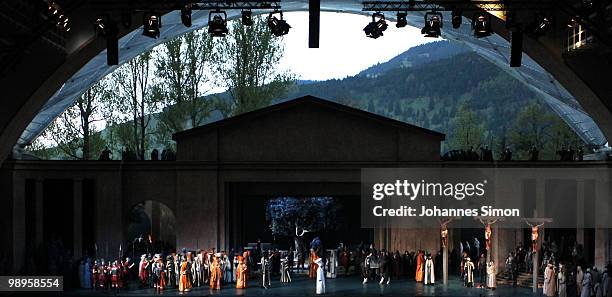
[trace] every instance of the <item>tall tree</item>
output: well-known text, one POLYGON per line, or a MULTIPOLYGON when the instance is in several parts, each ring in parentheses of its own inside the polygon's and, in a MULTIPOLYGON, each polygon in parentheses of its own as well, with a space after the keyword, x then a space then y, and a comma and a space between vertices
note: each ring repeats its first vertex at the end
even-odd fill
POLYGON ((123 141, 123 144, 135 152, 138 157, 143 160, 147 149, 149 135, 151 134, 148 128, 152 114, 157 111, 158 103, 152 95, 152 85, 155 83, 152 78, 152 52, 148 51, 138 56, 122 66, 113 73, 112 81, 116 90, 114 98, 114 105, 117 109, 115 116, 114 122, 122 122, 131 121, 130 133, 131 137, 123 141))
POLYGON ((529 150, 532 146, 536 146, 540 151, 540 155, 545 156, 548 148, 548 142, 550 139, 553 122, 555 116, 538 103, 534 102, 523 108, 519 113, 513 123, 508 132, 508 140, 514 148, 515 154, 520 158, 527 159, 529 150))
POLYGON ((287 73, 282 73, 277 70, 278 64, 284 53, 282 38, 275 37, 270 31, 264 17, 255 17, 253 26, 245 26, 240 22, 236 21, 231 24, 228 37, 216 40, 216 50, 217 72, 222 86, 227 88, 232 101, 220 100, 219 107, 224 115, 235 115, 263 107, 269 105, 274 98, 284 95, 287 90, 294 82, 293 76, 287 73))
POLYGON ((156 57, 156 73, 160 81, 153 93, 166 107, 163 113, 158 114, 159 123, 157 129, 162 133, 166 132, 173 133, 201 125, 211 112, 212 103, 204 99, 210 85, 211 73, 212 39, 207 33, 201 30, 188 33, 183 36, 170 41, 164 44, 156 57))
POLYGON ((477 117, 476 113, 470 109, 466 103, 462 103, 458 109, 455 118, 453 119, 454 123, 454 128, 451 133, 450 144, 450 149, 468 149, 473 146, 476 149, 483 144, 484 131, 484 127, 480 120, 477 117))
POLYGON ((105 81, 100 81, 86 91, 69 107, 57 118, 51 123, 43 133, 45 137, 51 139, 54 145, 61 151, 60 158, 87 160, 95 158, 103 149, 103 140, 98 132, 102 126, 101 123, 108 116, 107 111, 111 94, 105 81))

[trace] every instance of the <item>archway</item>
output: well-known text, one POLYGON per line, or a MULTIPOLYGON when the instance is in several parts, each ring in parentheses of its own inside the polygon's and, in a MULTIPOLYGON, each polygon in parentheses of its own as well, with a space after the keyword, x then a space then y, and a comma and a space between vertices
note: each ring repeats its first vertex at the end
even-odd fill
MULTIPOLYGON (((602 102, 597 103, 597 96, 561 61, 557 61, 560 57, 545 54, 549 46, 527 39, 525 49, 534 59, 526 58, 522 59, 534 64, 524 71, 516 70, 515 75, 522 77, 522 82, 529 83, 536 81, 531 77, 535 65, 542 76, 538 84, 531 86, 547 94, 548 99, 555 100, 549 102, 558 113, 566 115, 564 118, 585 139, 598 145, 604 144, 610 123, 606 116, 607 112, 602 102), (563 102, 574 94, 584 105, 584 111, 580 108, 572 110, 572 103, 563 102), (598 128, 589 115, 597 120, 598 128)), ((67 66, 60 76, 56 76, 55 85, 45 91, 48 97, 54 92, 56 94, 47 100, 41 97, 38 103, 41 107, 46 100, 47 103, 37 116, 34 110, 23 111, 30 114, 18 117, 19 121, 9 124, 8 130, 14 125, 23 125, 15 128, 20 130, 3 133, 0 140, 16 139, 16 134, 21 134, 18 144, 23 145, 32 140, 48 122, 81 92, 102 76, 114 69, 105 65, 105 52, 100 50, 100 44, 94 44, 98 55, 86 54, 90 57, 76 61, 79 65, 67 66), (60 90, 55 92, 63 82, 67 81, 60 90), (79 85, 75 88, 71 88, 70 83, 79 85), (24 120, 30 123, 19 123, 24 120), (82 66, 79 71, 74 70, 82 66)), ((140 53, 173 37, 204 26, 207 20, 206 14, 200 11, 193 16, 193 27, 187 29, 180 23, 180 12, 171 12, 165 16, 163 38, 153 41, 143 38, 138 30, 129 33, 120 40, 121 62, 124 62, 140 53)), ((493 28, 498 34, 491 39, 483 39, 480 44, 472 43, 478 53, 489 59, 497 59, 500 63, 499 57, 505 57, 508 48, 507 33, 498 21, 493 28), (491 47, 484 47, 487 43, 491 47)), ((321 10, 350 13, 363 13, 359 4, 351 2, 324 3, 321 10)), ((306 3, 299 1, 283 2, 283 11, 302 11, 307 9, 306 3)), ((422 24, 422 14, 410 14, 408 22, 414 27, 422 24)), ((454 40, 461 40, 457 35, 446 29, 452 26, 447 25, 444 32, 451 32, 444 37, 454 40)), ((237 17, 237 12, 230 11, 228 17, 233 18, 237 17)), ((469 22, 464 19, 464 26, 469 32, 469 22)), ((2 141, 7 144, 15 141, 2 141)), ((46 96, 39 92, 35 95, 46 96)), ((446 22, 451 18, 445 18, 446 22)))
POLYGON ((126 234, 129 245, 126 249, 128 256, 134 257, 143 254, 147 254, 154 251, 159 252, 159 251, 168 252, 175 250, 176 242, 176 218, 173 211, 166 204, 152 200, 146 200, 133 206, 128 213, 126 234))

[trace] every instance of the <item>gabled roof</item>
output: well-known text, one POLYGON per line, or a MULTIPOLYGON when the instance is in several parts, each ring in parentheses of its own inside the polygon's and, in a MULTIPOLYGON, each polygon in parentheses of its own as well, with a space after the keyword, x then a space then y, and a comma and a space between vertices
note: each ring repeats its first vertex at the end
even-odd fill
POLYGON ((286 101, 263 108, 214 122, 201 126, 173 134, 173 140, 196 134, 218 128, 244 122, 253 119, 265 116, 272 113, 281 112, 285 110, 302 106, 314 106, 343 113, 348 113, 359 117, 363 117, 366 120, 374 121, 391 126, 431 135, 440 138, 440 142, 445 139, 445 135, 441 133, 416 126, 407 123, 382 116, 355 108, 347 106, 313 96, 309 95, 286 101))

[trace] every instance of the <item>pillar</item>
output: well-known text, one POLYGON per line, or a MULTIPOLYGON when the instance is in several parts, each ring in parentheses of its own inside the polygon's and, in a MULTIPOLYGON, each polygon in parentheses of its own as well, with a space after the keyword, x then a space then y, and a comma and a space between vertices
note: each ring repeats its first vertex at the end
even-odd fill
POLYGON ((577 223, 576 230, 576 242, 584 247, 584 220, 585 216, 584 202, 585 198, 584 193, 584 179, 577 179, 577 190, 576 213, 576 219, 577 217, 576 225, 577 223))
POLYGON ((43 230, 44 224, 44 202, 43 191, 44 179, 37 179, 35 182, 35 219, 36 217, 35 224, 35 243, 37 248, 43 244, 44 236, 43 230))
POLYGON ((595 266, 599 268, 602 272, 609 260, 608 258, 608 253, 609 233, 607 228, 595 228, 595 242, 594 251, 595 249, 594 262, 595 266))
POLYGON ((443 247, 443 284, 446 285, 447 285, 448 281, 448 244, 443 247))
POLYGON ((73 254, 75 259, 82 257, 83 247, 83 230, 82 226, 83 218, 83 179, 74 179, 73 182, 73 247, 73 254))
POLYGON ((17 274, 22 270, 24 263, 26 246, 25 213, 25 179, 20 177, 14 176, 13 183, 13 236, 12 240, 13 250, 13 267, 12 271, 17 274))

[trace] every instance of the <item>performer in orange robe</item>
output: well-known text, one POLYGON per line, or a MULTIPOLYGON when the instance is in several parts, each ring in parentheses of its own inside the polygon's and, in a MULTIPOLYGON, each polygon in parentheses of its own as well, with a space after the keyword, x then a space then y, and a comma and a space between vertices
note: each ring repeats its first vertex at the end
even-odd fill
POLYGON ((179 292, 185 292, 190 291, 190 290, 192 286, 188 276, 188 273, 190 269, 189 264, 186 258, 184 256, 180 265, 180 269, 179 292))
POLYGON ((417 256, 417 263, 416 270, 415 279, 417 282, 421 282, 423 281, 424 263, 425 262, 424 255, 423 251, 419 251, 418 255, 417 256))
POLYGON ((213 289, 220 290, 221 288, 221 284, 222 274, 219 259, 219 255, 213 255, 213 260, 210 267, 210 288, 213 289))
POLYGON ((241 289, 245 288, 248 286, 246 285, 247 279, 247 265, 244 257, 243 256, 239 256, 237 257, 238 261, 238 264, 236 272, 236 288, 241 289))
POLYGON ((311 250, 310 252, 309 267, 309 278, 314 279, 316 279, 317 275, 317 270, 318 266, 315 262, 316 259, 318 258, 315 252, 316 251, 311 250))

